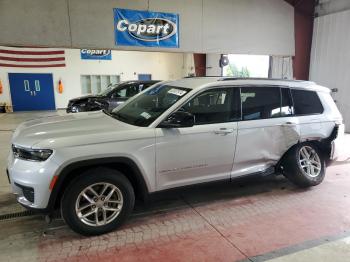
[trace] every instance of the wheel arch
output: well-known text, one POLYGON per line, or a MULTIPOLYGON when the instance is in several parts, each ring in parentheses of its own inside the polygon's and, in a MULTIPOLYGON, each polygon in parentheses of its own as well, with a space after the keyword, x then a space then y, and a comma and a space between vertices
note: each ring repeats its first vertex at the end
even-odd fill
POLYGON ((63 195, 65 189, 68 185, 72 181, 79 176, 86 170, 92 168, 105 167, 117 170, 121 172, 129 179, 131 183, 134 188, 135 193, 135 197, 143 201, 147 201, 148 196, 149 192, 146 182, 143 176, 141 171, 135 162, 129 158, 125 157, 106 157, 108 158, 103 158, 84 160, 79 161, 71 163, 66 166, 59 172, 58 176, 57 181, 51 193, 47 208, 45 208, 49 211, 53 211, 60 205, 60 201, 63 195))
POLYGON ((328 165, 330 161, 331 147, 331 141, 333 141, 333 139, 325 138, 327 139, 312 139, 308 140, 308 139, 301 141, 299 141, 295 144, 290 147, 289 148, 282 156, 278 162, 276 166, 276 170, 278 171, 282 171, 283 167, 282 169, 283 164, 286 159, 288 155, 294 147, 302 143, 304 143, 306 142, 314 144, 321 152, 326 162, 326 166, 328 165))

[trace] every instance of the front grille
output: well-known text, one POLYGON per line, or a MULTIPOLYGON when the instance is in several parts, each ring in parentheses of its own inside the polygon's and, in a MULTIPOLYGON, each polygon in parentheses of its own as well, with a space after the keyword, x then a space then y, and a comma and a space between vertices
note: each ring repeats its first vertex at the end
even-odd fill
POLYGON ((27 200, 33 203, 34 203, 34 198, 35 194, 34 193, 34 189, 31 187, 29 187, 17 184, 16 182, 15 185, 22 189, 23 195, 27 200))

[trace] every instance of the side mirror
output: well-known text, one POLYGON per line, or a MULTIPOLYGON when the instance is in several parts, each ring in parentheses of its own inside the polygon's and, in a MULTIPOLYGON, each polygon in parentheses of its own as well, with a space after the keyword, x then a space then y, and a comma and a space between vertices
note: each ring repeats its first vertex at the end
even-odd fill
POLYGON ((195 117, 191 113, 182 111, 177 111, 172 114, 157 127, 164 128, 176 128, 187 127, 191 127, 194 125, 195 121, 195 117))

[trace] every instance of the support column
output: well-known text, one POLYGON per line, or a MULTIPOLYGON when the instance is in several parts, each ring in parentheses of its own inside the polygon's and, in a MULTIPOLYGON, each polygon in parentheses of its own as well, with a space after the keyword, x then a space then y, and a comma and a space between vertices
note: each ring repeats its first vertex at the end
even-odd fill
POLYGON ((194 56, 195 74, 197 76, 206 76, 206 54, 195 53, 193 54, 194 56))

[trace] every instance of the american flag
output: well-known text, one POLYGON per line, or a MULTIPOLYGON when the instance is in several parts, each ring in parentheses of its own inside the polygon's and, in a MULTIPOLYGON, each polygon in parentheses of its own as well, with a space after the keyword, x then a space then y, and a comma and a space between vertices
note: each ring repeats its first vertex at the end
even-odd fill
POLYGON ((0 46, 0 67, 8 67, 31 68, 59 67, 65 67, 65 54, 64 50, 60 49, 47 48, 19 47, 4 47, 0 46))

